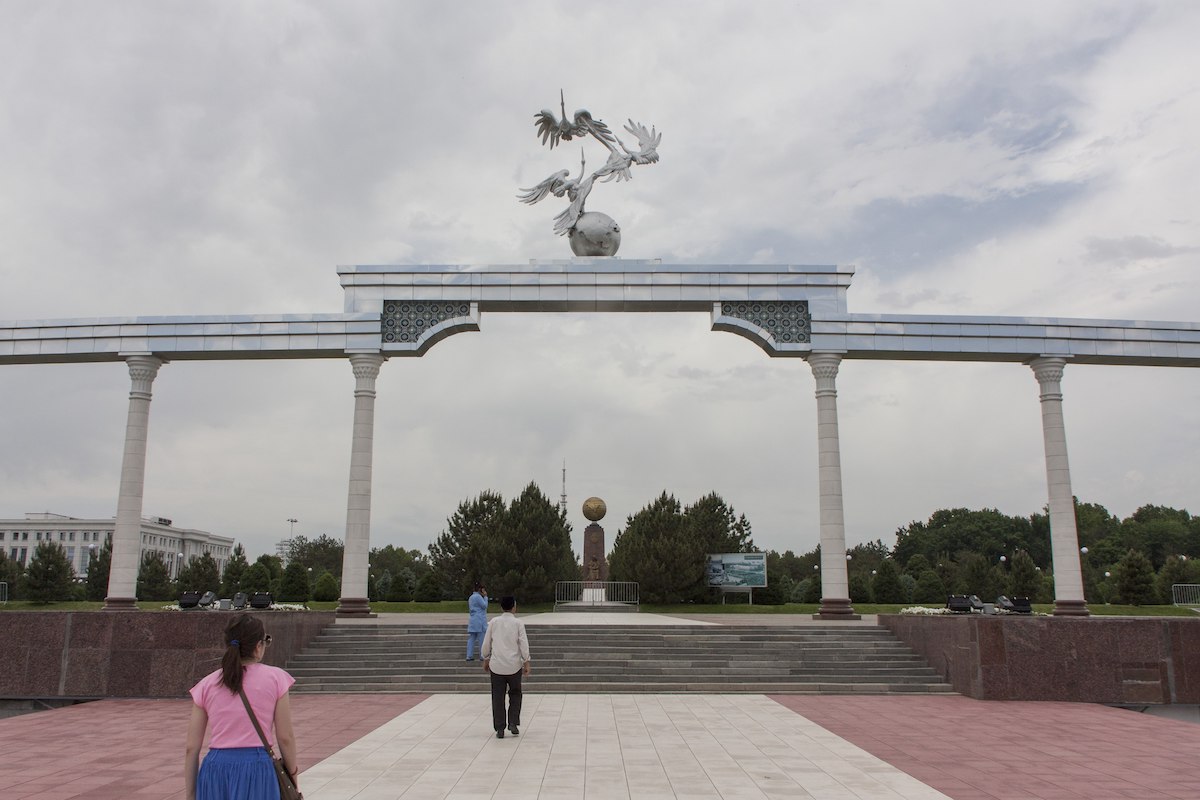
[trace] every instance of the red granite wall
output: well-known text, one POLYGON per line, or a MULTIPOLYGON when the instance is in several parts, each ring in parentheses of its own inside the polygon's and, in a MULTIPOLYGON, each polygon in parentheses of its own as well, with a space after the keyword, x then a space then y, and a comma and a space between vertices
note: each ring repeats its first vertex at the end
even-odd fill
MULTIPOLYGON (((0 699, 33 698, 180 697, 203 676, 218 668, 223 654, 223 631, 231 616, 228 612, 196 611, 83 612, 0 612, 0 699)), ((334 612, 296 612, 268 611, 260 614, 273 640, 264 662, 281 666, 336 619, 334 612)))
POLYGON ((982 700, 1053 700, 1121 704, 1200 704, 1200 619, 1174 618, 1091 617, 1087 618, 966 614, 937 616, 881 615, 878 620, 919 653, 960 693, 982 700))

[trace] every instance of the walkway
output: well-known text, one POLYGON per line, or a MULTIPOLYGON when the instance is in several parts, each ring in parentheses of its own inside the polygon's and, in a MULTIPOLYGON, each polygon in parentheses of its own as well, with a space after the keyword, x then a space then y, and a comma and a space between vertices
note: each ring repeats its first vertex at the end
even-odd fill
MULTIPOLYGON (((427 798, 575 799, 640 798, 816 798, 820 800, 1115 800, 1196 797, 1200 792, 1200 725, 1099 706, 1066 703, 980 702, 959 696, 537 695, 536 655, 519 736, 497 740, 492 733, 484 675, 480 674, 480 695, 296 695, 293 701, 302 770, 301 786, 309 800, 415 800, 427 798)), ((0 720, 0 798, 7 800, 175 800, 182 797, 182 751, 190 703, 184 700, 108 700, 0 720)))

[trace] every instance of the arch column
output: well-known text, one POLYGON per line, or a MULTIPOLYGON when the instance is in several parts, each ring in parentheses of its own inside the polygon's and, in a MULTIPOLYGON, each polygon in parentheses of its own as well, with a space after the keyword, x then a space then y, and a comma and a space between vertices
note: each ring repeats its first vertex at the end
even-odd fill
POLYGON ((117 510, 113 535, 108 590, 102 611, 136 611, 136 583, 140 564, 141 532, 149 410, 152 397, 152 385, 163 360, 148 354, 126 356, 131 382, 117 510))
POLYGON ((354 354, 349 357, 356 381, 351 457, 341 590, 341 596, 336 611, 339 616, 371 616, 367 590, 369 562, 371 494, 372 485, 374 411, 376 392, 375 385, 381 367, 386 357, 378 353, 368 354, 354 354))
POLYGON ((1048 502, 1055 590, 1055 615, 1072 616, 1089 616, 1084 594, 1073 494, 1070 477, 1062 402, 1061 382, 1066 362, 1066 358, 1042 356, 1028 362, 1039 384, 1042 422, 1049 498, 1048 502))
POLYGON ((836 380, 842 353, 813 353, 806 357, 816 382, 815 392, 818 418, 819 496, 822 595, 816 619, 835 620, 858 619, 849 599, 840 457, 840 445, 836 398, 836 380))

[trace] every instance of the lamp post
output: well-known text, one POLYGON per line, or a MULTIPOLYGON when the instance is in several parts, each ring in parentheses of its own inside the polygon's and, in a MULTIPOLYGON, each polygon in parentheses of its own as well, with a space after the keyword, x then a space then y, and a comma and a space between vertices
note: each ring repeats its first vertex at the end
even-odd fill
POLYGON ((179 551, 177 561, 176 563, 175 578, 177 581, 183 565, 184 553, 179 551))
POLYGON ((294 535, 294 526, 299 520, 295 518, 289 518, 286 520, 289 524, 289 538, 292 538, 294 535))

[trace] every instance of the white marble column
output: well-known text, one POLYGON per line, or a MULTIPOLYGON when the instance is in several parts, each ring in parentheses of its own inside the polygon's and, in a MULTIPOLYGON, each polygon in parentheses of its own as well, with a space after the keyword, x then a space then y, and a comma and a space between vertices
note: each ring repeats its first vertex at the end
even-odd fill
POLYGON ((341 593, 337 614, 344 616, 367 616, 371 614, 367 593, 369 564, 374 412, 376 393, 375 387, 380 368, 386 358, 380 354, 357 354, 349 356, 356 382, 351 456, 341 593))
POLYGON ((819 495, 822 595, 820 608, 815 618, 836 620, 857 619, 849 599, 840 457, 840 448, 836 396, 836 378, 842 355, 837 353, 812 353, 806 358, 816 381, 815 393, 818 413, 819 495))
POLYGON ((113 540, 108 590, 103 610, 114 611, 136 610, 136 583, 140 566, 142 513, 149 410, 152 393, 152 384, 163 361, 151 355, 131 355, 126 358, 131 380, 120 484, 113 540))
POLYGON ((1055 593, 1055 615, 1078 616, 1089 616, 1085 600, 1073 495, 1071 484, 1062 403, 1061 381, 1067 359, 1060 357, 1039 357, 1028 362, 1039 384, 1049 501, 1049 512, 1055 593))

